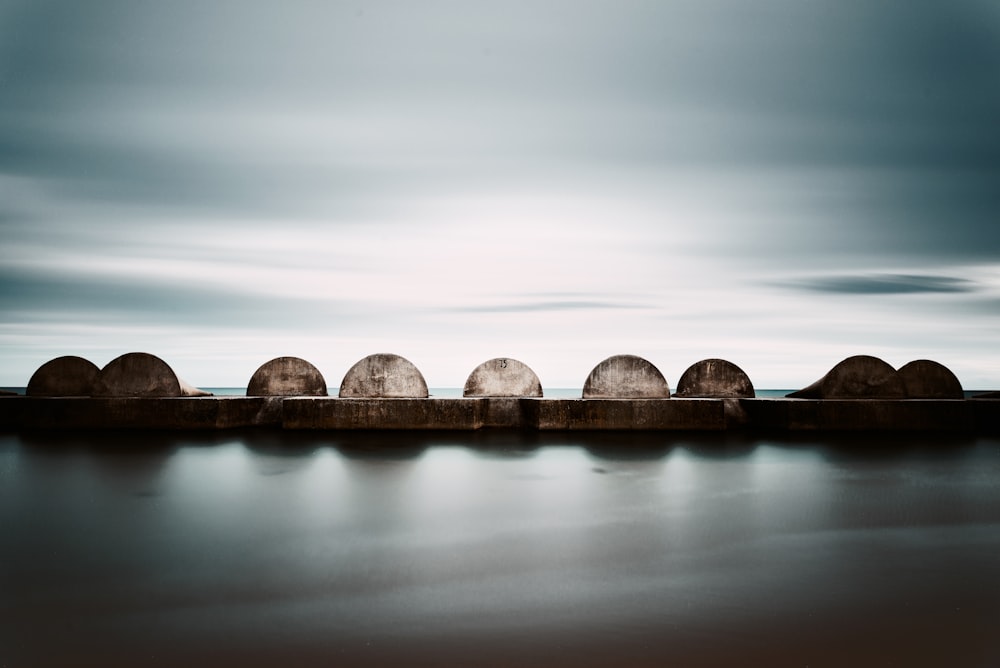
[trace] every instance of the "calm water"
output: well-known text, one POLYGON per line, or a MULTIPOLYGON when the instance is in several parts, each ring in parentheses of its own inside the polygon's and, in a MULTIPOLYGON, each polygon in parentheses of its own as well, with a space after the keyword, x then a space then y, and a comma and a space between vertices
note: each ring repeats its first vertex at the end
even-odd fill
POLYGON ((0 666, 132 665, 473 665, 500 666, 809 665, 1000 666, 1000 439, 747 440, 730 436, 526 435, 500 433, 309 435, 257 432, 214 435, 140 434, 65 436, 0 435, 0 666))

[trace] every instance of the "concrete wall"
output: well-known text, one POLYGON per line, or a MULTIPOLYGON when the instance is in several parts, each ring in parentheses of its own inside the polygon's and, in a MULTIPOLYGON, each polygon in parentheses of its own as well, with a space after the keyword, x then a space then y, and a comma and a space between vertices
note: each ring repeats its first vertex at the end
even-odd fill
POLYGON ((111 361, 101 370, 94 383, 92 396, 101 397, 182 397, 180 381, 168 364, 158 357, 147 353, 136 352, 125 354, 111 361))
POLYGON ((283 426, 287 429, 336 429, 355 430, 359 429, 416 430, 472 430, 480 427, 479 402, 475 400, 419 398, 346 398, 330 399, 294 398, 283 402, 283 426))
POLYGON ((736 365, 726 360, 712 358, 700 361, 690 366, 682 375, 677 386, 676 397, 701 398, 751 398, 755 396, 753 385, 746 373, 736 365))
POLYGON ((510 358, 494 358, 481 364, 470 374, 463 388, 463 397, 539 397, 543 396, 541 383, 534 371, 520 361, 510 358))
POLYGON ((800 399, 754 399, 752 385, 743 370, 724 360, 710 359, 693 364, 683 375, 674 399, 661 372, 647 360, 629 355, 616 355, 598 364, 587 378, 582 399, 544 399, 536 374, 525 365, 509 358, 493 358, 471 372, 462 399, 429 398, 424 377, 411 362, 397 355, 377 354, 362 359, 346 373, 338 398, 325 397, 326 382, 314 365, 295 357, 276 358, 261 366, 251 379, 248 393, 265 396, 215 398, 186 396, 200 391, 185 385, 163 360, 143 352, 119 356, 94 375, 94 366, 81 358, 57 358, 39 368, 29 383, 33 397, 0 396, 0 429, 217 429, 247 427, 282 427, 286 429, 366 429, 465 430, 495 428, 541 430, 699 430, 748 429, 790 431, 948 431, 1000 433, 1000 400, 988 398, 966 400, 961 398, 961 386, 948 369, 929 360, 916 360, 897 371, 880 359, 860 355, 845 359, 812 386, 794 394, 800 399), (39 396, 84 391, 90 382, 92 397, 39 396))
POLYGON ((0 428, 35 430, 148 429, 182 430, 193 429, 222 429, 248 427, 281 427, 281 398, 209 397, 146 398, 128 397, 86 398, 53 398, 15 397, 0 401, 0 428))
POLYGON ((961 399, 965 397, 961 384, 955 375, 945 366, 930 360, 916 360, 903 365, 897 372, 903 384, 906 397, 916 399, 961 399))
POLYGON ((871 356, 859 355, 844 359, 819 380, 807 387, 788 395, 792 398, 815 399, 962 399, 964 395, 961 385, 952 372, 944 366, 931 360, 915 360, 896 370, 883 360, 871 356))
POLYGON ((650 398, 669 398, 670 393, 668 384, 660 370, 647 360, 633 355, 616 355, 601 361, 588 375, 583 388, 583 398, 589 399, 606 398, 625 398, 629 399, 650 398))
POLYGON ((960 431, 964 432, 985 431, 991 414, 1000 407, 1000 401, 993 410, 983 410, 980 416, 974 402, 963 400, 810 400, 754 399, 741 402, 747 414, 747 424, 754 429, 788 431, 960 431))
POLYGON ((26 395, 31 396, 47 396, 51 397, 66 396, 89 396, 93 393, 95 383, 100 373, 100 369, 90 361, 78 356, 62 356, 49 361, 39 367, 31 377, 26 388, 26 395))
POLYGON ((219 429, 245 427, 282 427, 286 429, 363 429, 466 430, 500 428, 536 430, 713 431, 732 429, 771 431, 938 431, 1000 433, 1000 399, 942 400, 837 400, 733 399, 605 400, 517 398, 395 399, 373 398, 344 399, 327 397, 81 398, 0 396, 0 429, 219 429))
POLYGON ((255 372, 248 383, 246 396, 328 396, 327 385, 323 376, 317 368, 307 361, 297 357, 284 356, 273 359, 260 366, 255 372))
POLYGON ((416 429, 467 430, 483 428, 502 428, 552 430, 721 430, 725 428, 724 406, 722 400, 680 400, 676 401, 646 400, 625 401, 621 400, 540 399, 499 397, 475 399, 320 399, 302 398, 288 399, 283 404, 283 426, 287 429, 416 429))
POLYGON ((556 400, 540 402, 537 429, 542 430, 683 430, 714 431, 725 429, 724 403, 720 400, 701 399, 683 400, 619 400, 615 399, 581 400, 556 400))
POLYGON ((385 353, 366 356, 349 369, 340 386, 339 396, 345 398, 425 398, 429 396, 427 385, 421 372, 408 360, 398 355, 385 353))

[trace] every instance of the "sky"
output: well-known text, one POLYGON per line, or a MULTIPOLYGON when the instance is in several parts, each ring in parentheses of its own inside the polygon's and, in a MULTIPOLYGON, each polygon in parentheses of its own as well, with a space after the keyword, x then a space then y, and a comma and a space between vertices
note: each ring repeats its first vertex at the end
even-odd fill
POLYGON ((352 364, 373 352, 399 353, 419 367, 431 387, 460 387, 477 364, 497 356, 518 359, 535 370, 544 387, 581 387, 591 369, 611 354, 636 354, 658 366, 673 389, 685 368, 703 358, 725 358, 744 369, 758 388, 802 388, 850 354, 878 355, 897 368, 912 359, 933 359, 953 369, 966 389, 1000 389, 1000 3, 990 0, 927 1, 709 0, 508 1, 0 0, 0 385, 23 386, 37 367, 58 355, 80 355, 101 366, 126 351, 158 354, 186 381, 204 387, 245 386, 256 367, 279 355, 300 356, 316 365, 334 390, 352 364))

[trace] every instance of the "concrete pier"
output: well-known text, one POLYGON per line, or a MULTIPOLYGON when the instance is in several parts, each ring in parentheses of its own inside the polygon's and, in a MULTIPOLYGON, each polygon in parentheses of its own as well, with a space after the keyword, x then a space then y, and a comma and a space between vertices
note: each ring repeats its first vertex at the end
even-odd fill
POLYGON ((281 402, 280 397, 78 397, 4 397, 0 402, 0 428, 23 430, 61 430, 142 429, 185 430, 221 429, 249 427, 280 427, 282 423, 281 402))
POLYGON ((741 406, 746 412, 746 426, 760 430, 787 431, 919 431, 996 432, 996 424, 991 428, 988 421, 1000 415, 1000 402, 979 402, 972 400, 890 400, 884 399, 838 400, 755 399, 740 401, 741 406))
POLYGON ((347 371, 337 397, 329 397, 322 373, 308 361, 292 357, 276 358, 262 365, 252 377, 245 397, 213 397, 180 381, 167 362, 147 353, 128 353, 99 370, 83 358, 63 357, 44 364, 31 379, 29 396, 0 396, 0 429, 30 430, 155 429, 174 430, 264 427, 294 430, 454 430, 509 429, 541 431, 713 431, 736 430, 787 431, 934 431, 1000 434, 1000 400, 990 395, 966 400, 957 379, 946 367, 929 360, 915 360, 898 371, 878 358, 858 355, 841 361, 816 383, 781 399, 757 399, 750 379, 739 367, 723 359, 706 359, 685 370, 674 397, 661 371, 649 361, 633 355, 615 355, 598 364, 588 377, 579 399, 544 398, 538 377, 528 366, 510 358, 493 358, 473 369, 460 398, 430 398, 422 372, 404 357, 386 353, 366 356, 347 371), (90 396, 66 396, 88 392, 90 396))
POLYGON ((1000 399, 922 400, 888 400, 721 399, 556 399, 513 397, 441 398, 229 397, 46 397, 4 396, 0 398, 0 429, 23 430, 163 429, 168 430, 265 427, 301 430, 453 430, 508 429, 547 431, 712 431, 735 430, 783 431, 935 431, 1000 434, 1000 399))

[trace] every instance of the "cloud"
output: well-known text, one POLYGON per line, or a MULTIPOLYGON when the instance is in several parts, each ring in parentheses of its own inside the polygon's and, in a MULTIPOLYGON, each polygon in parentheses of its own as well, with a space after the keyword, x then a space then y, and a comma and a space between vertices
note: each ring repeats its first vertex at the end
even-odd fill
POLYGON ((545 301, 477 306, 471 305, 456 307, 448 310, 453 312, 473 314, 480 313, 516 313, 588 310, 600 310, 643 309, 648 307, 636 304, 609 301, 587 300, 565 300, 563 301, 545 301))
POLYGON ((788 287, 803 290, 826 293, 864 295, 878 295, 924 293, 968 293, 977 290, 977 284, 972 280, 949 276, 898 274, 871 274, 869 275, 854 275, 832 276, 795 280, 782 284, 788 287))
POLYGON ((377 320, 377 313, 361 300, 331 297, 321 299, 271 295, 178 276, 175 281, 138 276, 128 278, 73 272, 0 270, 0 310, 14 321, 112 324, 117 323, 199 327, 207 330, 221 328, 280 331, 291 323, 307 323, 310 331, 350 327, 353 322, 377 320))
MULTIPOLYGON (((900 339, 900 322, 940 322, 942 309, 968 309, 964 335, 995 339, 995 319, 983 308, 996 284, 967 269, 1000 261, 1000 87, 1000 8, 992 0, 946 2, 802 3, 795 0, 474 2, 382 0, 348 3, 177 0, 169 3, 124 0, 0 2, 0 318, 24 338, 0 340, 6 361, 33 345, 30 323, 53 322, 75 336, 74 322, 108 321, 231 332, 235 328, 282 343, 275 330, 355 339, 359 356, 374 333, 440 347, 457 330, 469 345, 505 345, 517 334, 554 362, 574 353, 588 359, 565 362, 571 377, 610 347, 633 346, 647 354, 749 352, 773 363, 781 352, 810 356, 824 339, 846 347, 900 339), (774 291, 774 269, 791 278, 774 291), (911 293, 926 299, 878 299, 911 293)), ((915 348, 932 339, 926 328, 907 327, 915 348)), ((115 347, 113 327, 93 336, 94 343, 115 347)), ((976 343, 975 352, 995 360, 994 344, 976 343)))

